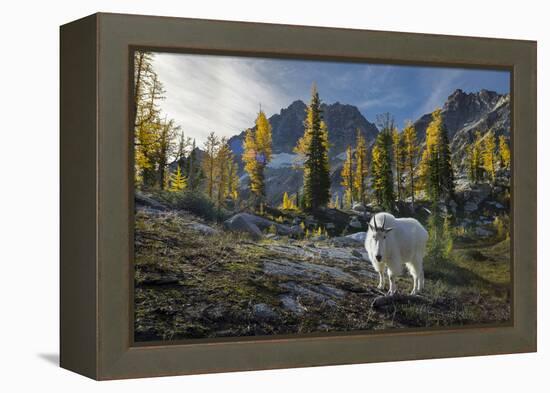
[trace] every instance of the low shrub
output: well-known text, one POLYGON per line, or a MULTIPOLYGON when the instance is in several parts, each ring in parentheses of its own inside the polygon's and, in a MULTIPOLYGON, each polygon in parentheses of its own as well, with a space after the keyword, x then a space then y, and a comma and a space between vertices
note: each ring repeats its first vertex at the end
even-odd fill
POLYGON ((435 262, 443 260, 448 260, 451 258, 453 247, 453 239, 448 218, 442 218, 436 211, 428 218, 428 230, 429 234, 426 253, 427 258, 435 262))
POLYGON ((510 221, 508 216, 506 215, 496 216, 493 222, 493 226, 496 232, 496 235, 498 239, 505 239, 509 237, 510 225, 510 221))
POLYGON ((219 208, 208 196, 201 192, 197 191, 172 192, 160 191, 155 194, 155 197, 174 209, 185 210, 190 212, 208 221, 222 221, 230 217, 230 215, 228 211, 221 207, 219 208))

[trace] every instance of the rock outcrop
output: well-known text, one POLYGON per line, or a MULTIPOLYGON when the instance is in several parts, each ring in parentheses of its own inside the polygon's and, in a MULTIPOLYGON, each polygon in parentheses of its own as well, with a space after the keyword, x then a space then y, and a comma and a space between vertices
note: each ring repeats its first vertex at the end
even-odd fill
POLYGON ((255 239, 263 238, 262 232, 272 227, 275 227, 278 234, 283 235, 290 235, 296 232, 289 227, 261 217, 248 213, 238 213, 224 222, 224 226, 229 230, 243 232, 247 233, 255 239))

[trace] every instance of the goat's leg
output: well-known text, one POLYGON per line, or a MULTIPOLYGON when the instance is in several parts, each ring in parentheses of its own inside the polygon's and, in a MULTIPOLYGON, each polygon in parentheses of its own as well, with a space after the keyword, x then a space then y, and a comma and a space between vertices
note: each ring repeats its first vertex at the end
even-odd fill
POLYGON ((378 273, 379 277, 379 282, 377 288, 379 289, 383 289, 384 287, 384 273, 383 271, 379 271, 378 273))
POLYGON ((389 290, 387 294, 387 295, 391 296, 395 294, 397 291, 397 286, 395 282, 395 278, 393 273, 389 268, 387 271, 388 275, 389 285, 389 290))
POLYGON ((417 254, 416 263, 416 267, 418 280, 417 287, 417 292, 423 291, 424 287, 424 277, 423 260, 422 256, 418 255, 417 254))
POLYGON ((412 278, 412 282, 413 286, 410 295, 415 295, 417 294, 419 290, 418 277, 418 273, 415 266, 412 262, 408 262, 410 263, 406 263, 406 265, 410 274, 412 278))
POLYGON ((422 291, 424 288, 424 274, 423 269, 419 272, 418 281, 418 291, 422 291))
POLYGON ((418 291, 418 280, 417 273, 415 272, 411 272, 411 274, 413 281, 413 286, 412 290, 410 294, 412 295, 416 295, 418 291))

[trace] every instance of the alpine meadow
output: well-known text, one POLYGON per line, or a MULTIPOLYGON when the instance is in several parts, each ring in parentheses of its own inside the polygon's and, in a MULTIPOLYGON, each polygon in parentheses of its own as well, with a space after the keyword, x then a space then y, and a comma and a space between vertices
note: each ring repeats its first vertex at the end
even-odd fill
POLYGON ((510 75, 508 71, 343 62, 152 52, 135 50, 131 104, 134 158, 134 339, 138 342, 384 330, 411 328, 451 328, 509 323, 511 315, 511 251, 510 232, 511 166, 510 75))

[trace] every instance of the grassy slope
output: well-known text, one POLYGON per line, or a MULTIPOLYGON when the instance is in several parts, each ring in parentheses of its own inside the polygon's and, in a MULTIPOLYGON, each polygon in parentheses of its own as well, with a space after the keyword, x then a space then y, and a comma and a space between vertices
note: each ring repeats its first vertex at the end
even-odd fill
MULTIPOLYGON (((282 307, 281 296, 288 292, 280 286, 290 282, 297 282, 296 278, 266 275, 262 269, 264 261, 286 259, 293 261, 332 265, 337 262, 275 253, 268 245, 289 243, 285 237, 278 241, 266 240, 256 243, 244 236, 222 231, 210 237, 200 235, 188 225, 197 217, 173 214, 159 215, 138 211, 136 218, 135 330, 137 341, 230 336, 260 335, 414 327, 462 325, 506 321, 510 314, 508 298, 509 266, 507 253, 508 241, 497 244, 456 245, 453 262, 426 264, 426 290, 421 302, 393 301, 380 307, 371 307, 373 300, 382 294, 375 289, 376 280, 346 266, 340 267, 355 278, 350 282, 341 281, 327 275, 297 283, 306 286, 330 285, 346 293, 345 297, 326 302, 304 296, 298 299, 304 312, 299 315, 282 307), (266 304, 277 312, 275 317, 260 317, 253 312, 253 306, 259 303, 266 304)), ((408 275, 398 279, 400 293, 410 291, 411 281, 408 275)))

